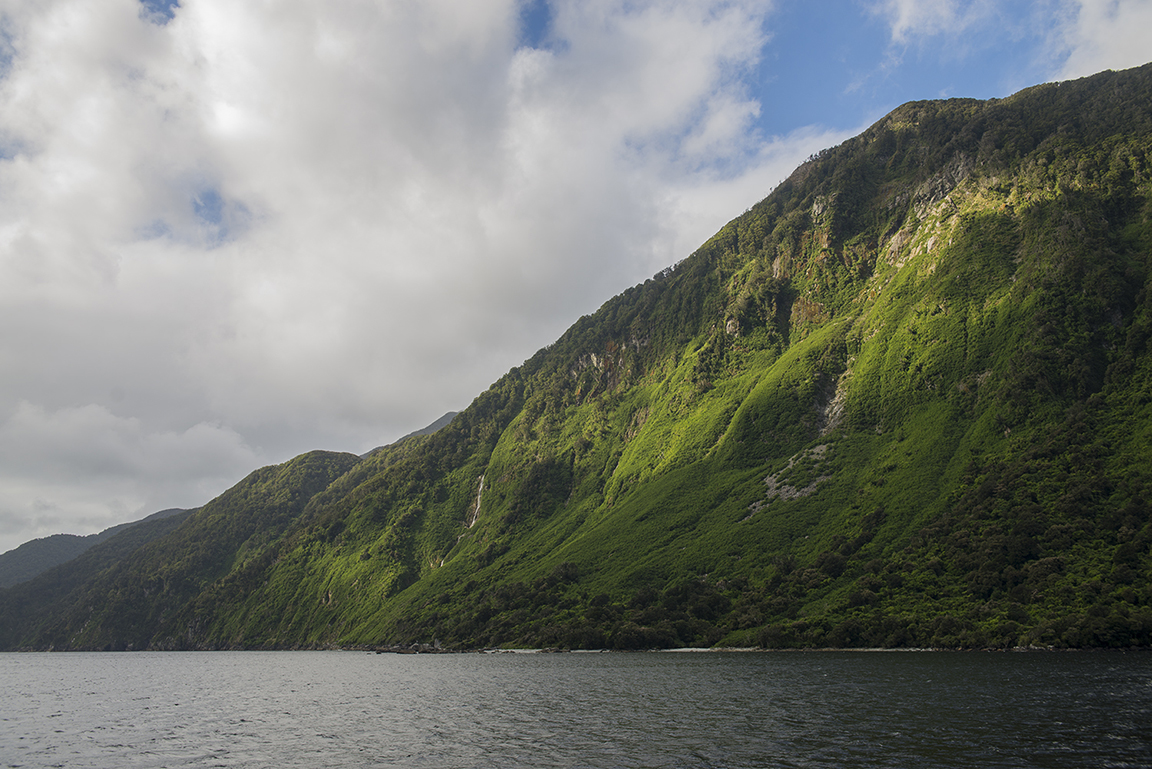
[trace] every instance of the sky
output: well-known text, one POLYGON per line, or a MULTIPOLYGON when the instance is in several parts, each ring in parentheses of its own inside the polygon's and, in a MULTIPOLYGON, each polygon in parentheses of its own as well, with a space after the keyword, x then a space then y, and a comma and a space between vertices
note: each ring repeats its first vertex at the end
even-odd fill
POLYGON ((0 552, 52 533, 86 534, 169 507, 198 507, 253 471, 315 448, 363 453, 457 410, 611 297, 689 255, 721 226, 767 195, 803 158, 854 135, 906 100, 951 97, 1002 97, 1034 84, 1145 64, 1152 56, 1152 0, 839 0, 817 3, 794 0, 327 0, 0 0, 0 552))

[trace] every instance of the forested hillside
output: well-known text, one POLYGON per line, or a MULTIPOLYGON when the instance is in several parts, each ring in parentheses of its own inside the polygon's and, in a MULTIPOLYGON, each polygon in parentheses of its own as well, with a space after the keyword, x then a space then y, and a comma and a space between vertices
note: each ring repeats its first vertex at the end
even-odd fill
POLYGON ((432 643, 458 648, 505 645, 633 649, 684 646, 1123 646, 1152 644, 1152 350, 1152 65, 1028 90, 999 101, 953 100, 906 103, 859 136, 806 161, 787 181, 680 263, 610 301, 483 393, 444 428, 358 457, 317 452, 254 474, 161 537, 66 582, 58 569, 0 593, 0 643, 5 648, 275 648, 432 643))
POLYGON ((67 534, 57 534, 29 541, 10 551, 0 554, 0 587, 6 587, 29 580, 55 566, 73 560, 92 547, 141 522, 175 515, 184 511, 173 508, 154 513, 141 521, 119 524, 92 535, 82 536, 67 534))

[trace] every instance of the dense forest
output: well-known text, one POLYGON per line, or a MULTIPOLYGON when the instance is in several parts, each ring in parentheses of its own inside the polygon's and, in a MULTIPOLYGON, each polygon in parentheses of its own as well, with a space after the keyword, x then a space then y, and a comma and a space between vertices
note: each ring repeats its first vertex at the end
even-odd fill
POLYGON ((461 649, 495 646, 639 649, 689 646, 1006 648, 1152 646, 1152 292, 1152 70, 1151 66, 1031 88, 1005 99, 927 101, 904 104, 859 136, 809 159, 765 199, 732 221, 691 256, 610 301, 500 380, 445 426, 360 456, 314 452, 256 473, 199 509, 137 525, 27 582, 0 591, 0 649, 175 649, 377 647, 423 643, 461 649))

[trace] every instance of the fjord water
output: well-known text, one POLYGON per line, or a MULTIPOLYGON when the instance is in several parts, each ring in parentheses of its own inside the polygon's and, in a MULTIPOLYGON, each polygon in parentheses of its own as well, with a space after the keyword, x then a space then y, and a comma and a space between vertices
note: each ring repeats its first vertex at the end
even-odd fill
POLYGON ((352 652, 221 652, 209 653, 0 654, 0 766, 21 767, 571 767, 1144 767, 1152 765, 1152 655, 1144 653, 733 653, 380 655, 352 652))

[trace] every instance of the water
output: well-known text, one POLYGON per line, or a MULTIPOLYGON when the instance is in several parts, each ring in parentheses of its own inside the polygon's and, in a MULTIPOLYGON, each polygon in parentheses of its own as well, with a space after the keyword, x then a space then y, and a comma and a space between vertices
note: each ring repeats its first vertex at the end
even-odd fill
POLYGON ((901 767, 1152 767, 1152 653, 816 653, 381 655, 347 652, 231 653, 138 653, 0 654, 0 766, 17 767, 437 767, 901 767))

